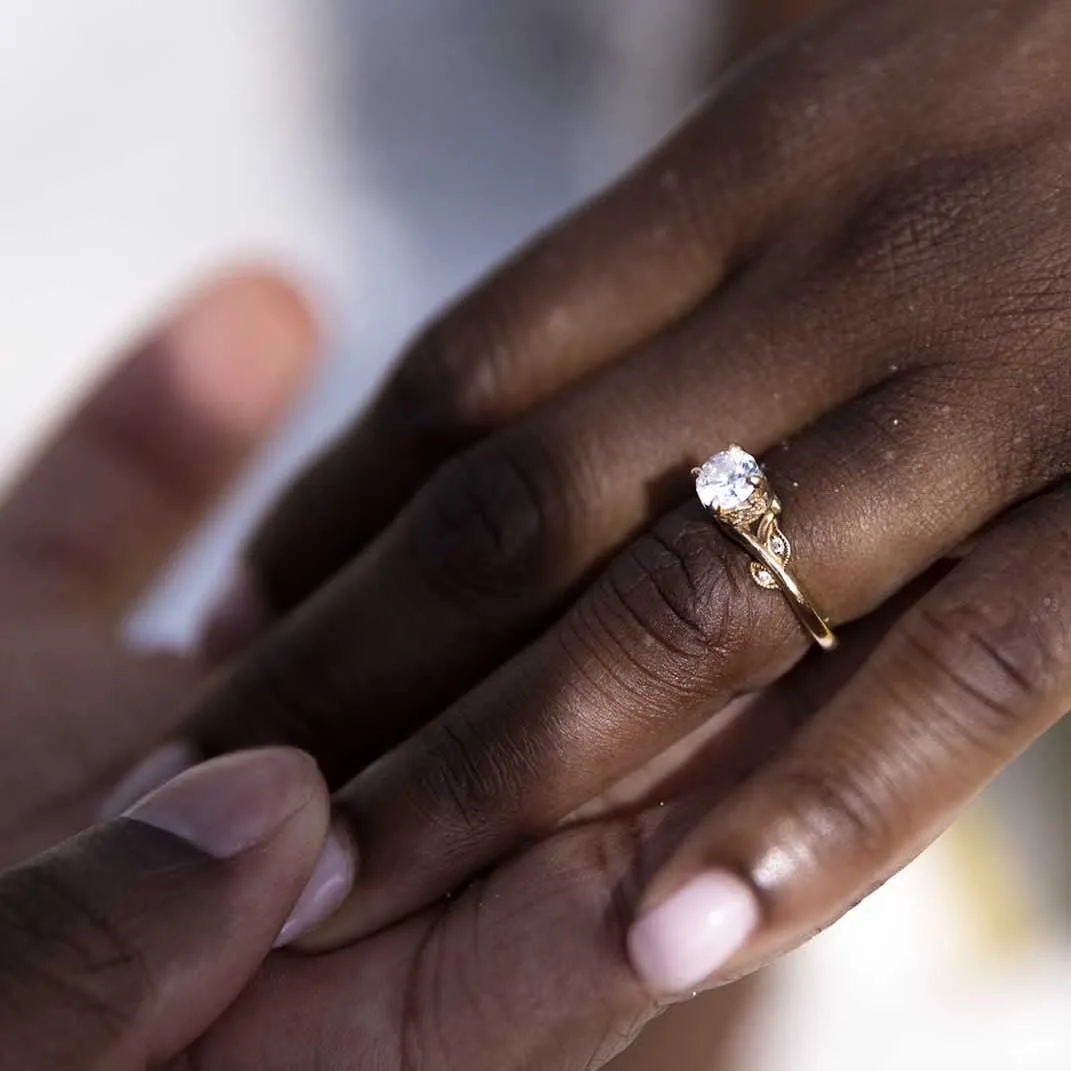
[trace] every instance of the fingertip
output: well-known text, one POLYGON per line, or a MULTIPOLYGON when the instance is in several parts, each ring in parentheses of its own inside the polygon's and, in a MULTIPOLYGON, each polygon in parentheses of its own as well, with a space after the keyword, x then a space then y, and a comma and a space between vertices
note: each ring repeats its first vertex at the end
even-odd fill
MULTIPOLYGON (((337 820, 331 827, 313 873, 299 899, 279 934, 273 947, 277 949, 295 945, 333 916, 350 895, 357 877, 358 861, 356 846, 348 830, 337 820)), ((298 950, 314 950, 304 948, 298 943, 298 950)))
POLYGON ((296 287, 279 274, 264 268, 245 268, 227 273, 200 291, 176 314, 167 330, 163 350, 169 354, 174 388, 202 418, 239 436, 255 437, 275 421, 295 398, 310 374, 320 345, 312 307, 296 287))
POLYGON ((637 919, 627 937, 628 953, 634 969, 647 990, 659 998, 680 999, 708 987, 717 974, 744 946, 759 927, 762 914, 757 896, 743 880, 728 871, 710 870, 699 874, 637 919))
POLYGON ((265 748, 234 753, 205 762, 179 775, 151 793, 123 813, 125 817, 165 830, 219 859, 231 859, 271 840, 286 822, 322 792, 326 806, 326 789, 310 756, 293 748, 265 748))

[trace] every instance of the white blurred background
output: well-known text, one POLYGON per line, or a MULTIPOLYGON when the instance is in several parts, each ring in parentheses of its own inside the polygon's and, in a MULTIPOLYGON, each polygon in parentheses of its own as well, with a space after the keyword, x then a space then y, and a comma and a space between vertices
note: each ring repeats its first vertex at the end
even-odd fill
MULTIPOLYGON (((295 271, 317 297, 330 330, 331 353, 309 398, 263 462, 141 615, 137 632, 154 642, 185 643, 251 519, 289 471, 353 412, 406 335, 441 303, 533 230, 616 174, 663 132, 700 90, 718 55, 715 0, 135 0, 0 0, 0 482, 8 477, 119 345, 205 271, 234 260, 266 259, 295 271)), ((1065 778, 1071 769, 1067 731, 1046 741, 926 856, 826 935, 774 971, 731 1061, 731 1071, 836 1071, 861 1068, 1071 1069, 1071 806, 1065 778)))

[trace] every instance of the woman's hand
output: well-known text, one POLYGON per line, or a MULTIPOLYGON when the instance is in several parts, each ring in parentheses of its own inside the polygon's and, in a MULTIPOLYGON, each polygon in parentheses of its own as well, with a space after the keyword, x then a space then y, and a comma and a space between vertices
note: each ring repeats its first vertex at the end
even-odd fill
MULTIPOLYGON (((629 961, 625 946, 637 896, 700 815, 766 753, 770 742, 836 690, 906 603, 920 594, 917 588, 850 631, 838 660, 807 661, 762 695, 753 719, 741 719, 728 729, 732 754, 726 751, 724 734, 693 755, 690 764, 653 784, 625 811, 563 830, 500 864, 464 889, 399 924, 345 948, 318 957, 274 956, 225 1018, 209 1031, 179 1067, 208 1071, 340 1071, 420 1068, 424 1071, 597 1071, 658 1013, 663 994, 644 984, 629 961)), ((720 1030, 731 1035, 751 987, 736 985, 708 994, 702 1004, 704 1068, 716 1060, 720 1030)), ((745 896, 721 921, 747 921, 750 903, 745 896)), ((687 936, 708 952, 711 946, 698 931, 687 936)))
POLYGON ((783 598, 749 579, 746 559, 697 508, 689 488, 691 466, 734 440, 762 456, 784 506, 796 573, 838 626, 850 625, 947 554, 963 561, 890 628, 887 638, 838 693, 700 822, 653 886, 645 906, 670 901, 681 908, 638 929, 633 953, 655 989, 690 989, 715 969, 739 974, 828 923, 921 848, 1005 764, 1057 719, 1071 702, 1071 12, 1062 0, 870 0, 841 9, 735 76, 682 131, 626 181, 545 237, 422 334, 367 417, 299 482, 254 541, 249 559, 256 590, 278 612, 295 609, 209 698, 196 731, 210 751, 270 740, 295 742, 315 752, 336 784, 362 852, 353 901, 322 939, 337 942, 373 930, 458 885, 708 719, 733 697, 764 688, 805 654, 808 644, 783 598), (695 921, 709 917, 701 892, 736 898, 734 940, 723 942, 720 960, 679 959, 688 887, 695 921))

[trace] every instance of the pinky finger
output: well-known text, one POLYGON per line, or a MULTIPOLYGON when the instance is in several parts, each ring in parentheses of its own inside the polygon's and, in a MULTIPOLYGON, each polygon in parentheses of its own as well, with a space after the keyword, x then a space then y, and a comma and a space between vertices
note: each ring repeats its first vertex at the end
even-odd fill
POLYGON ((800 731, 791 744, 702 820, 648 886, 627 939, 633 966, 648 989, 660 997, 677 997, 749 971, 796 946, 841 915, 926 846, 997 773, 1071 707, 1071 487, 1064 486, 1030 502, 982 537, 955 570, 901 620, 845 687, 800 731))

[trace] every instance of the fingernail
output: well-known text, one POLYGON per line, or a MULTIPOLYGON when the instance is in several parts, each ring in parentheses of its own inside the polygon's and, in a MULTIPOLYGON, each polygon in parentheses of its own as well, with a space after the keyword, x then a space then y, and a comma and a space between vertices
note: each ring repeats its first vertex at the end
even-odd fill
POLYGON ((710 871, 695 878, 677 892, 643 916, 634 924, 628 936, 628 950, 634 968, 649 990, 665 997, 683 997, 700 988, 741 949, 757 928, 760 920, 760 908, 755 894, 741 879, 725 871, 710 871))
POLYGON ((242 566, 237 571, 214 608, 207 616, 201 643, 202 656, 212 664, 221 663, 248 646, 269 626, 272 617, 269 605, 253 575, 247 567, 242 566))
POLYGON ((202 758, 192 744, 184 742, 174 742, 160 748, 134 767, 118 784, 100 806, 98 813, 99 820, 107 821, 121 814, 146 795, 200 762, 202 758))
POLYGON ((268 841, 287 820, 309 800, 318 781, 309 774, 314 762, 305 754, 292 749, 274 748, 235 753, 197 766, 164 785, 127 811, 124 816, 169 832, 218 859, 229 859, 268 841))
POLYGON ((281 948, 297 940, 330 917, 344 902, 352 888, 356 873, 355 851, 350 837, 336 826, 330 832, 310 880, 277 938, 274 947, 281 948))

